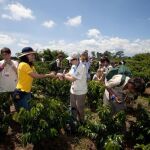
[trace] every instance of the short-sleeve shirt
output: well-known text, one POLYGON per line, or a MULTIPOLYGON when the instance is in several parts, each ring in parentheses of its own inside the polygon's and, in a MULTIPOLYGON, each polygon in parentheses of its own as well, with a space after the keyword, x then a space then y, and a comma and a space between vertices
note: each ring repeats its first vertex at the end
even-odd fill
POLYGON ((70 91, 72 94, 78 95, 82 95, 87 93, 87 82, 86 69, 85 65, 83 63, 79 63, 79 64, 78 66, 72 65, 71 70, 70 69, 69 74, 75 78, 76 78, 76 80, 72 82, 71 88, 70 91))
MULTIPOLYGON (((6 64, 6 65, 0 72, 0 92, 13 92, 16 87, 17 81, 17 73, 13 70, 12 65, 6 64)), ((13 65, 17 68, 18 66, 18 62, 13 60, 12 61, 13 65)), ((1 60, 0 63, 0 67, 4 62, 4 60, 1 60)))
POLYGON ((35 68, 30 66, 30 65, 24 62, 21 62, 18 67, 18 82, 16 87, 17 89, 21 89, 21 91, 30 92, 32 87, 33 78, 29 75, 30 73, 35 72, 35 68))

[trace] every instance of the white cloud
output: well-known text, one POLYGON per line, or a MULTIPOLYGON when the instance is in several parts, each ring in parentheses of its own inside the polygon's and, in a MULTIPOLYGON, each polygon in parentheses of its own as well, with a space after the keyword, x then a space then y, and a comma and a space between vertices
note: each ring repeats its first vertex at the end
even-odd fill
POLYGON ((150 39, 148 40, 142 40, 138 41, 140 40, 138 39, 134 41, 131 41, 127 39, 122 39, 118 37, 110 37, 110 38, 99 40, 92 39, 88 39, 82 40, 77 42, 67 43, 64 41, 63 40, 63 44, 59 41, 53 41, 46 47, 49 47, 51 49, 61 49, 66 52, 69 53, 70 53, 75 50, 76 51, 81 52, 86 49, 88 49, 90 53, 92 51, 99 52, 103 53, 104 52, 107 50, 113 52, 115 52, 119 50, 123 50, 125 54, 125 55, 130 56, 134 55, 138 53, 141 53, 150 52, 150 39))
POLYGON ((19 40, 21 41, 21 43, 29 44, 29 40, 23 39, 19 40))
POLYGON ((66 25, 71 26, 79 26, 82 22, 82 16, 75 16, 77 17, 69 18, 65 23, 66 25))
POLYGON ((40 43, 34 43, 33 45, 33 49, 37 50, 38 48, 38 50, 43 49, 43 45, 40 43))
POLYGON ((96 39, 94 38, 88 38, 77 41, 68 42, 63 39, 57 40, 53 40, 48 42, 44 42, 44 43, 40 41, 33 42, 36 41, 32 39, 32 37, 26 35, 20 34, 8 34, 0 33, 0 46, 5 46, 9 45, 14 47, 15 51, 13 51, 14 55, 17 51, 18 49, 20 52, 20 47, 30 46, 34 48, 36 51, 37 49, 40 50, 46 49, 48 48, 52 50, 62 50, 68 54, 73 53, 71 52, 76 51, 80 53, 86 49, 89 50, 89 54, 91 51, 100 52, 102 53, 106 51, 115 52, 119 50, 123 50, 125 55, 128 56, 132 56, 138 53, 142 53, 149 52, 150 54, 150 39, 143 40, 141 39, 135 39, 133 40, 125 39, 117 37, 107 37, 100 35, 103 37, 101 38, 96 39))
POLYGON ((112 52, 116 52, 119 50, 123 50, 125 55, 128 56, 132 56, 138 53, 141 53, 150 52, 150 39, 145 40, 141 40, 137 39, 138 40, 131 41, 127 39, 122 39, 118 37, 111 37, 100 40, 92 39, 85 39, 80 41, 68 43, 66 41, 62 40, 55 41, 55 40, 50 41, 46 44, 41 43, 35 44, 33 44, 34 48, 37 49, 46 49, 48 48, 52 50, 62 50, 67 53, 69 54, 75 51, 80 53, 86 49, 90 52, 89 53, 93 51, 102 53, 106 51, 106 50, 112 52))
POLYGON ((0 45, 1 45, 5 46, 10 45, 14 43, 15 43, 16 39, 13 37, 6 34, 1 34, 0 32, 0 45))
POLYGON ((23 19, 32 19, 36 18, 32 15, 32 10, 28 8, 25 8, 22 4, 18 3, 13 3, 15 4, 8 4, 8 6, 4 9, 8 10, 8 13, 6 14, 2 14, 1 17, 5 19, 15 20, 19 21, 23 19))
POLYGON ((42 25, 48 28, 51 28, 55 26, 57 24, 52 20, 48 20, 50 21, 45 21, 42 25))
POLYGON ((80 45, 87 46, 94 46, 94 47, 98 45, 97 41, 94 39, 87 39, 89 40, 84 40, 80 41, 80 45))
POLYGON ((29 45, 29 40, 21 39, 20 38, 20 42, 18 44, 19 47, 25 47, 29 45))
POLYGON ((12 20, 12 17, 6 14, 2 14, 1 17, 5 19, 9 19, 12 20))
POLYGON ((95 39, 100 38, 101 34, 99 30, 94 28, 93 29, 89 29, 87 33, 87 36, 91 38, 97 38, 95 39))

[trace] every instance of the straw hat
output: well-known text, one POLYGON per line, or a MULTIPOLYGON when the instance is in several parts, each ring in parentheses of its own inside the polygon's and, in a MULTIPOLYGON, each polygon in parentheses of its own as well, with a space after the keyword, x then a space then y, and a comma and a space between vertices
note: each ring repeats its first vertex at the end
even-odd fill
POLYGON ((25 47, 21 50, 23 51, 21 53, 19 57, 18 55, 19 58, 29 54, 36 53, 31 47, 25 47))

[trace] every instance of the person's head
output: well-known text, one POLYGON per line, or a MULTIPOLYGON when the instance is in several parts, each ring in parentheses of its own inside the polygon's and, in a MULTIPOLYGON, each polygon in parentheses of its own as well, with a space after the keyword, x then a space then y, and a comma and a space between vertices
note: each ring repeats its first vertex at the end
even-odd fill
POLYGON ((1 54, 4 60, 6 60, 6 61, 11 59, 11 50, 9 48, 5 47, 1 49, 1 54))
POLYGON ((126 61, 122 60, 119 62, 119 65, 125 65, 126 63, 126 61))
POLYGON ((77 65, 79 62, 79 54, 77 53, 72 53, 69 57, 65 58, 70 61, 69 62, 73 65, 77 65))
POLYGON ((84 54, 87 55, 88 58, 88 50, 86 50, 85 49, 84 54))
POLYGON ((139 95, 143 93, 145 90, 145 83, 143 79, 138 77, 134 78, 129 79, 129 80, 124 89, 125 90, 129 93, 131 93, 135 95, 139 95))
POLYGON ((60 52, 57 56, 57 60, 58 58, 61 62, 64 58, 64 55, 61 53, 60 52))
POLYGON ((108 57, 105 56, 101 58, 100 61, 102 65, 103 66, 107 67, 110 63, 110 59, 109 61, 108 57))
POLYGON ((111 61, 113 62, 110 63, 113 68, 116 68, 114 67, 118 66, 118 62, 111 61))
POLYGON ((80 56, 80 60, 83 62, 86 62, 84 61, 88 62, 88 50, 85 50, 80 56))
POLYGON ((101 68, 97 70, 97 75, 100 76, 103 74, 104 70, 104 68, 101 68))
POLYGON ((21 62, 25 62, 29 64, 31 66, 32 66, 34 61, 35 61, 35 54, 36 52, 30 47, 24 47, 22 50, 22 52, 20 56, 19 57, 21 62))
POLYGON ((81 62, 85 62, 87 59, 86 55, 83 53, 80 55, 80 58, 81 62))

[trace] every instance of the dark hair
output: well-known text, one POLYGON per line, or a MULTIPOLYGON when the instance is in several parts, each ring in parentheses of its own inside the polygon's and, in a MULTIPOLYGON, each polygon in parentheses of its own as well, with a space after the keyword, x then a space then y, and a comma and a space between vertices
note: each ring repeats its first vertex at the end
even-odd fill
POLYGON ((63 53, 59 53, 57 56, 57 58, 64 58, 64 57, 63 53))
POLYGON ((29 60, 27 56, 27 55, 20 57, 20 62, 24 62, 30 65, 30 67, 34 65, 33 62, 29 62, 29 60))
POLYGON ((80 56, 82 61, 84 61, 88 62, 88 55, 87 54, 89 53, 84 51, 80 56))
POLYGON ((107 56, 103 56, 105 57, 101 57, 100 61, 102 62, 100 63, 104 63, 105 61, 109 63, 110 63, 110 61, 107 56))
POLYGON ((129 81, 127 82, 133 84, 136 92, 142 94, 145 90, 145 82, 142 78, 138 77, 134 78, 129 79, 129 81))
POLYGON ((10 54, 11 54, 11 50, 9 48, 5 47, 1 49, 1 54, 5 53, 10 54))
POLYGON ((126 61, 122 60, 119 62, 119 65, 125 65, 126 63, 126 61))

